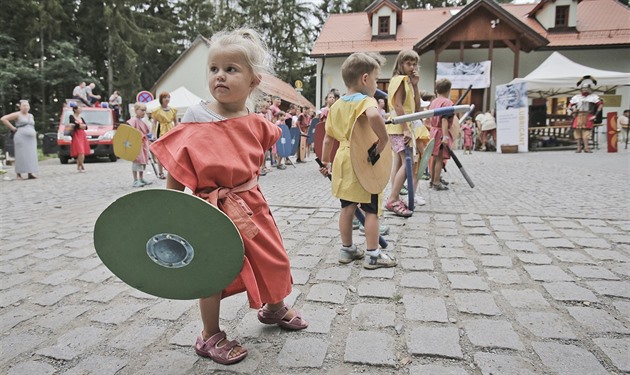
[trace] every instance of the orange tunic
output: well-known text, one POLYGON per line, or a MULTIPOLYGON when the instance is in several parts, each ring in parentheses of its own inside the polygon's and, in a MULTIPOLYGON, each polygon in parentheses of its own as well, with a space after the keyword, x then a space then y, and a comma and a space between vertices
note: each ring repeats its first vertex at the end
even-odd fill
MULTIPOLYGON (((233 188, 246 183, 253 178, 257 178, 264 160, 264 154, 280 137, 281 129, 255 114, 251 114, 239 118, 203 123, 184 123, 172 130, 153 144, 151 150, 174 178, 185 186, 191 189, 196 196, 208 197, 208 192, 220 187, 233 188)), ((249 239, 243 228, 238 228, 244 243, 245 260, 240 274, 222 293, 223 298, 247 290, 250 307, 259 308, 265 303, 277 303, 290 294, 292 285, 289 259, 280 234, 267 202, 258 185, 249 190, 236 193, 252 211, 251 219, 258 229, 258 233, 249 239)), ((225 212, 225 200, 219 200, 217 207, 225 212)), ((204 230, 201 222, 199 230, 204 230)))

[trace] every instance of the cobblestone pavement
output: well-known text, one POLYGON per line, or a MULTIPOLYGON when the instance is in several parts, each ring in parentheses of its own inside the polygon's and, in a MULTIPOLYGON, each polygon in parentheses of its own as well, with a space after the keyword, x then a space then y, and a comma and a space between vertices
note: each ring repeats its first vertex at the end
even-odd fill
MULTIPOLYGON (((408 220, 386 213, 383 222, 391 228, 388 247, 400 260, 398 268, 367 271, 360 264, 338 265, 337 203, 330 195, 330 182, 319 174, 313 160, 284 171, 275 170, 260 179, 291 257, 295 287, 287 301, 301 309, 311 326, 296 334, 258 323, 243 294, 223 300, 221 322, 231 338, 238 338, 251 352, 245 361, 227 368, 197 356, 190 346, 201 329, 197 302, 158 299, 135 290, 122 283, 103 266, 93 249, 92 228, 99 214, 116 198, 132 191, 130 163, 124 161, 87 163, 88 173, 77 174, 74 165, 61 165, 54 159, 41 162, 41 179, 25 181, 1 181, 0 240, 0 374, 205 374, 216 373, 281 374, 616 374, 630 371, 630 153, 609 154, 601 150, 593 154, 551 152, 505 155, 478 153, 459 157, 477 186, 469 188, 454 164, 447 165, 451 191, 438 192, 420 188, 427 202, 408 220)), ((362 246, 365 239, 356 231, 354 241, 362 246)), ((150 188, 164 188, 164 181, 158 181, 150 188)))

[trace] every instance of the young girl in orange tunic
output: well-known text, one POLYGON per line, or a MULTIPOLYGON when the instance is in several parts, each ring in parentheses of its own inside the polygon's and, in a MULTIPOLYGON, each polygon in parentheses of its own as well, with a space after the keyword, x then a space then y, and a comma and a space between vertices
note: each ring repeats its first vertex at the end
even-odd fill
POLYGON ((259 309, 258 320, 265 324, 276 324, 290 330, 300 330, 309 326, 298 311, 285 305, 284 300, 291 292, 292 284, 289 260, 281 236, 257 181, 265 152, 280 138, 281 129, 247 108, 246 101, 261 82, 261 73, 269 71, 266 64, 271 60, 258 33, 247 28, 216 34, 212 39, 208 61, 209 90, 216 101, 201 103, 189 108, 180 125, 154 143, 151 148, 168 170, 167 188, 181 190, 187 187, 196 195, 209 201, 227 214, 236 223, 243 240, 245 251, 244 263, 240 274, 222 293, 199 300, 203 329, 196 342, 195 349, 198 355, 208 357, 221 364, 233 364, 247 356, 247 351, 238 341, 228 341, 219 326, 220 299, 246 290, 250 307, 259 309))

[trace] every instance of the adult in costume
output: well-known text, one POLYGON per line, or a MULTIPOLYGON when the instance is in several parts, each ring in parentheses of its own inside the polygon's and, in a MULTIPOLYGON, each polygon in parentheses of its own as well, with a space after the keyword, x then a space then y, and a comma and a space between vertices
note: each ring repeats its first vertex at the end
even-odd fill
MULTIPOLYGON (((171 130, 177 125, 177 109, 169 107, 170 95, 168 92, 162 92, 159 96, 160 107, 159 107, 151 113, 151 117, 153 125, 152 133, 159 139, 171 130)), ((158 178, 163 179, 165 178, 163 170, 163 165, 158 157, 158 178)))
POLYGON ((4 116, 0 119, 3 123, 12 133, 15 151, 15 172, 18 179, 22 179, 22 174, 28 174, 28 179, 35 179, 38 172, 37 137, 33 115, 29 113, 30 107, 28 100, 20 100, 20 110, 4 116), (15 122, 12 125, 11 121, 15 122))
POLYGON ((90 147, 85 130, 87 129, 87 124, 81 115, 82 107, 76 104, 73 108, 73 113, 69 118, 69 123, 73 124, 72 139, 70 149, 70 156, 76 159, 77 163, 77 170, 81 173, 85 172, 84 162, 85 156, 90 154, 90 147))
POLYGON ((589 142, 597 113, 602 111, 603 106, 603 102, 598 95, 593 93, 593 87, 598 83, 592 76, 588 75, 582 78, 577 84, 581 91, 580 94, 573 96, 567 109, 568 114, 574 116, 572 126, 574 132, 574 136, 577 142, 577 148, 576 153, 581 153, 583 148, 585 153, 591 153, 589 142))

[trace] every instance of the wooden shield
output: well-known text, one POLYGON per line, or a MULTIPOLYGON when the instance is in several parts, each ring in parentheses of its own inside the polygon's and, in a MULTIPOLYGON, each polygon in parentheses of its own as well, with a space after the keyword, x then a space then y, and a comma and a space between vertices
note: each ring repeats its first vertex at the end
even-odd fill
MULTIPOLYGON (((319 122, 316 126, 314 133, 314 150, 316 155, 319 159, 323 159, 322 151, 323 149, 323 142, 326 134, 325 131, 325 122, 319 122)), ((330 161, 333 161, 339 146, 339 142, 336 140, 334 140, 330 156, 330 161)))
POLYGON ((291 156, 292 143, 291 142, 291 135, 289 129, 286 125, 282 124, 283 125, 278 125, 282 131, 282 134, 280 138, 276 143, 276 149, 279 157, 283 158, 291 156))
POLYGON ((392 163, 392 154, 388 139, 384 150, 375 164, 370 163, 368 156, 368 150, 378 141, 378 137, 366 123, 357 123, 353 125, 350 142, 350 151, 352 166, 357 177, 360 183, 365 190, 372 194, 378 194, 382 192, 387 185, 390 178, 392 163))
POLYGON ((94 244, 97 254, 109 270, 130 286, 149 294, 164 298, 186 300, 211 296, 224 290, 239 274, 244 260, 243 240, 233 222, 222 212, 207 202, 195 196, 172 190, 151 189, 133 192, 118 199, 102 212, 96 222, 94 230, 94 244))
POLYGON ((307 136, 300 136, 300 145, 299 152, 300 160, 304 160, 306 156, 307 140, 307 136))
POLYGON ((142 133, 138 130, 126 124, 120 124, 117 129, 112 141, 115 155, 124 160, 133 161, 138 157, 142 149, 142 133))
POLYGON ((428 165, 429 161, 431 157, 435 142, 436 141, 432 138, 431 138, 425 147, 419 162, 418 164, 418 168, 417 175, 418 177, 422 176, 428 165))

